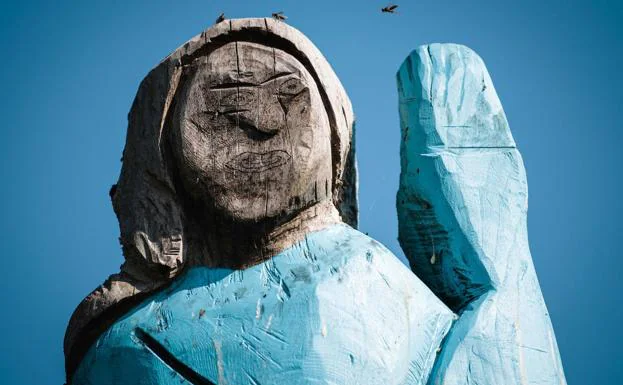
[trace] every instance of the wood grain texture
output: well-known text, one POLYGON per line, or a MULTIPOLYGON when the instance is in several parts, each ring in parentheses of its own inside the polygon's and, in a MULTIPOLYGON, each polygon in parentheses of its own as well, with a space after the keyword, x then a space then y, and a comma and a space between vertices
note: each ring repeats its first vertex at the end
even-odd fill
POLYGON ((121 173, 111 196, 120 227, 120 239, 125 260, 119 273, 112 275, 80 303, 72 316, 65 337, 66 370, 69 378, 85 353, 101 332, 150 292, 165 287, 185 269, 196 265, 240 268, 258 263, 302 239, 306 233, 343 221, 353 226, 357 225, 357 174, 351 142, 354 117, 349 99, 331 67, 319 51, 303 34, 286 24, 270 19, 237 19, 218 23, 182 45, 153 69, 141 83, 128 118, 128 129, 121 173))

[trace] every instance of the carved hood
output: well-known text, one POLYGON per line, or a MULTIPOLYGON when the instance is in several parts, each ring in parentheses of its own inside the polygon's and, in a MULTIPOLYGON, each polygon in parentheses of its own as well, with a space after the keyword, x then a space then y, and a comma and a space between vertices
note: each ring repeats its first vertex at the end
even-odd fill
POLYGON ((78 305, 70 321, 65 338, 66 369, 69 381, 75 368, 90 345, 102 331, 146 295, 170 281, 185 265, 185 232, 182 206, 166 161, 164 139, 170 126, 169 113, 183 79, 183 67, 208 54, 216 48, 233 41, 248 41, 280 49, 295 57, 309 72, 317 83, 331 128, 333 179, 333 201, 344 222, 356 228, 358 215, 357 200, 357 173, 352 143, 354 119, 351 103, 332 68, 316 47, 302 33, 282 22, 271 19, 234 19, 216 24, 182 45, 152 69, 141 83, 128 117, 128 128, 122 168, 118 183, 111 191, 114 210, 120 222, 120 238, 125 259, 120 272, 111 276, 78 305))
POLYGON ((168 56, 148 74, 141 84, 129 115, 129 123, 121 173, 113 199, 113 205, 120 223, 121 241, 126 259, 125 269, 140 277, 141 272, 135 271, 139 264, 142 271, 147 268, 174 275, 178 268, 184 264, 184 232, 181 209, 172 179, 168 171, 162 146, 164 136, 168 127, 167 116, 180 84, 183 66, 209 54, 213 50, 231 41, 248 41, 280 49, 292 55, 303 64, 315 80, 320 91, 332 130, 333 190, 334 203, 344 221, 356 228, 358 215, 357 202, 357 174, 353 149, 351 145, 354 119, 351 103, 343 87, 328 62, 310 40, 297 30, 282 22, 271 19, 234 19, 218 23, 191 39, 168 56), (156 190, 159 199, 153 199, 156 190))

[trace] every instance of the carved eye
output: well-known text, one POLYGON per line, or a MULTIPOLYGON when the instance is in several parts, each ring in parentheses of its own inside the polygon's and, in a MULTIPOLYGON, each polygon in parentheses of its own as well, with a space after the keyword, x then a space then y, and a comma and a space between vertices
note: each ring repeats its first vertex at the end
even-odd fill
POLYGON ((294 96, 306 89, 305 85, 298 79, 293 78, 288 80, 279 85, 279 94, 282 95, 294 96))
POLYGON ((240 90, 233 90, 229 92, 222 97, 220 101, 220 105, 226 107, 241 107, 245 106, 249 104, 253 101, 254 94, 252 91, 239 89, 240 90))

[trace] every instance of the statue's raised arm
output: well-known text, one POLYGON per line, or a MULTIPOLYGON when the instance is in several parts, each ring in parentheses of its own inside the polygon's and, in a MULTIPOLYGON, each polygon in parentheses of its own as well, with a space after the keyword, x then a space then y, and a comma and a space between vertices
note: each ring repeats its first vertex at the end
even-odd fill
POLYGON ((460 316, 446 339, 428 384, 476 384, 483 385, 537 384, 558 385, 566 383, 552 326, 539 286, 529 250, 527 231, 527 183, 523 163, 512 136, 503 110, 483 61, 467 47, 451 44, 434 44, 418 48, 410 54, 397 72, 402 133, 400 186, 397 198, 400 243, 413 270, 443 302, 460 316))

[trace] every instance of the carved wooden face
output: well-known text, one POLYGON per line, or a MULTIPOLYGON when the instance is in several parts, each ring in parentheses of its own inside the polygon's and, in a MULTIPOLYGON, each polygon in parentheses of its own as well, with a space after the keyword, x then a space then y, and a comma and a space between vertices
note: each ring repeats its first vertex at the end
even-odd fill
POLYGON ((193 199, 211 205, 220 212, 241 221, 255 221, 289 215, 331 196, 332 165, 329 122, 316 83, 302 64, 286 52, 257 44, 244 42, 231 42, 217 49, 190 69, 176 108, 176 119, 179 129, 173 131, 173 148, 184 187, 193 199))

